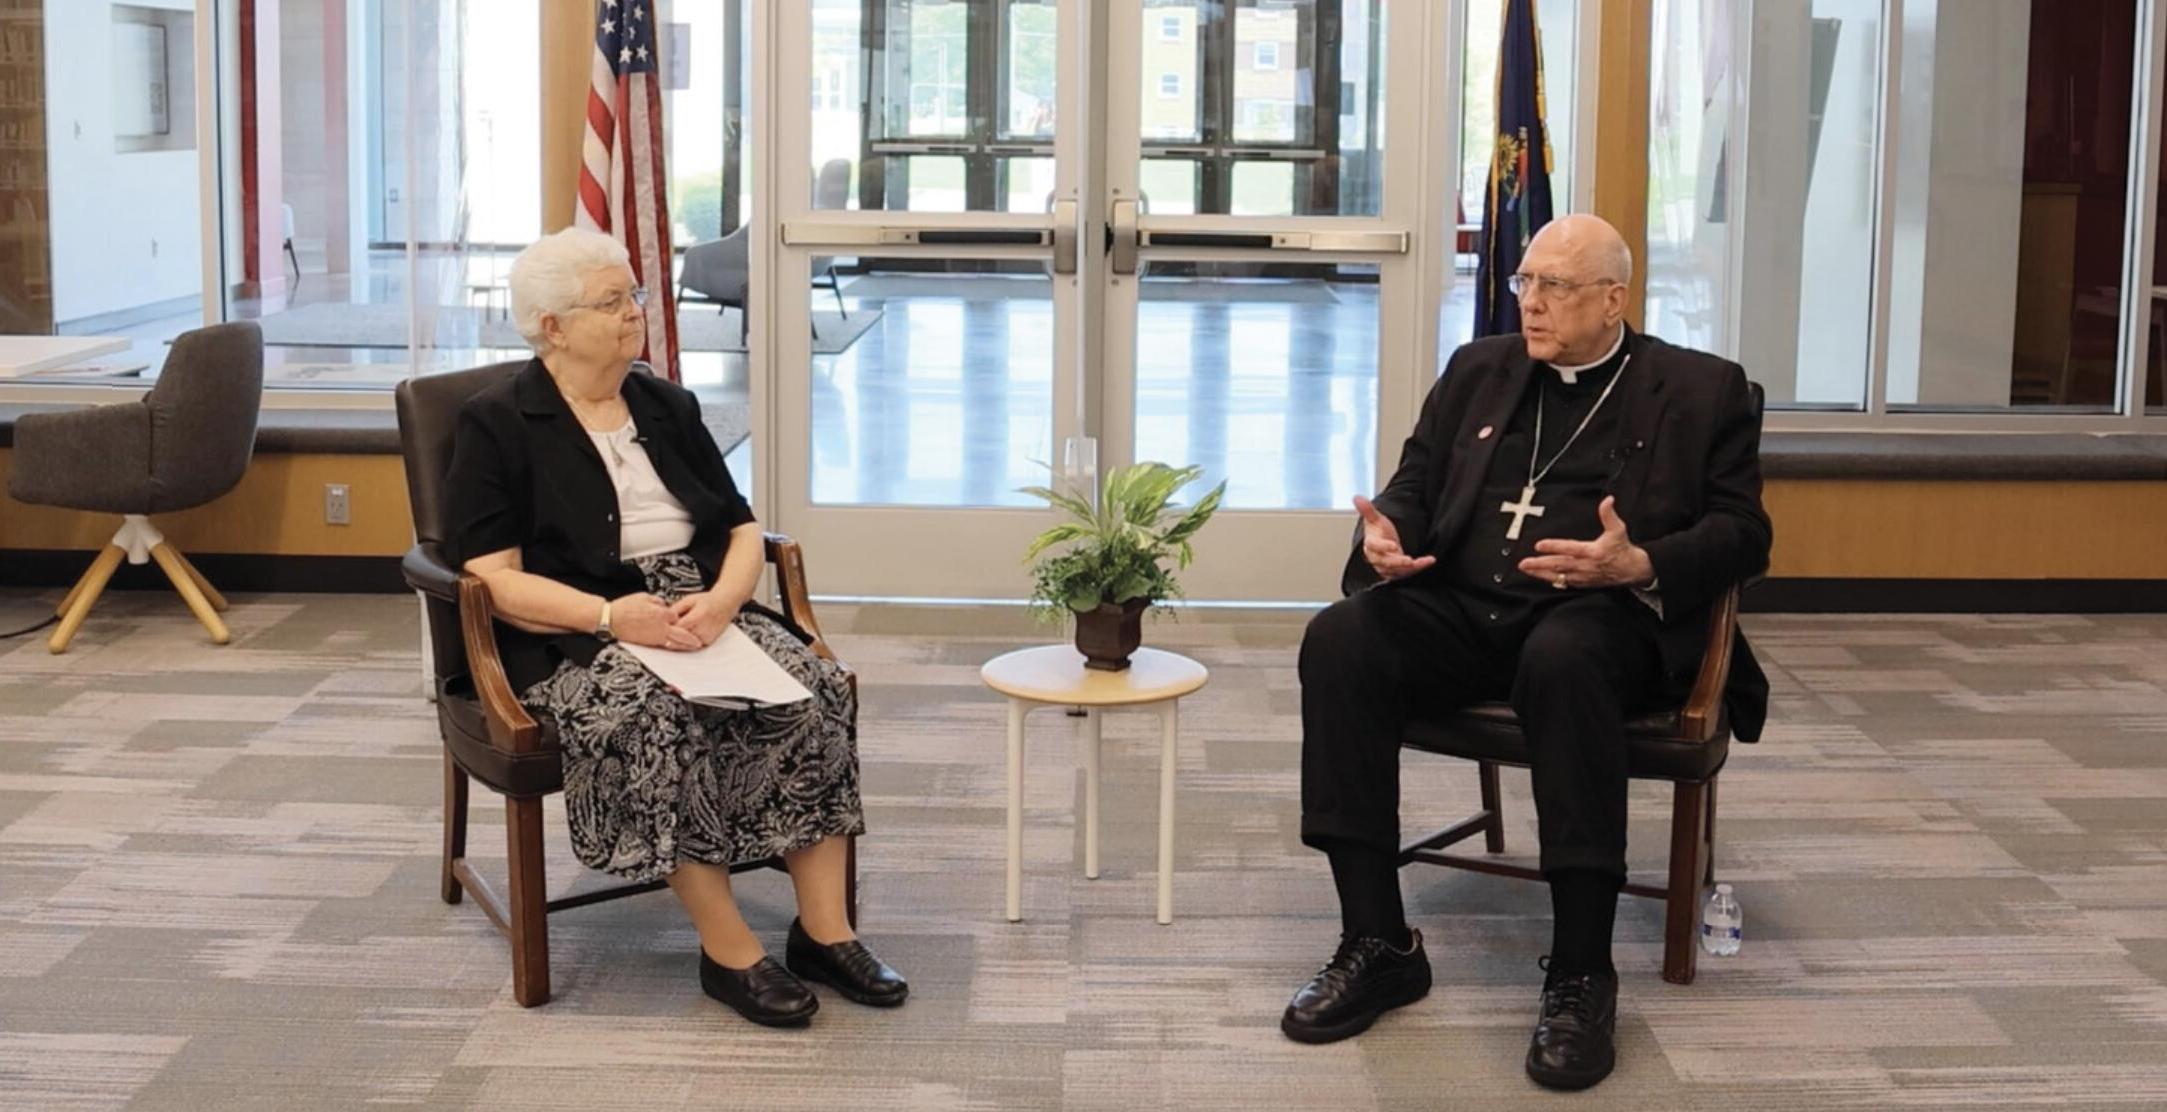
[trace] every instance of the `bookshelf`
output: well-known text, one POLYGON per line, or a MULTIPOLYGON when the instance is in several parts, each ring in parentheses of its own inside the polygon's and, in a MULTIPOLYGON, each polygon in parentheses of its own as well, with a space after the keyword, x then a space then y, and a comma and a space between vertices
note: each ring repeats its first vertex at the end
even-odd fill
POLYGON ((48 334, 54 325, 50 257, 50 208, 47 190, 45 85, 42 0, 0 0, 0 333, 48 334))

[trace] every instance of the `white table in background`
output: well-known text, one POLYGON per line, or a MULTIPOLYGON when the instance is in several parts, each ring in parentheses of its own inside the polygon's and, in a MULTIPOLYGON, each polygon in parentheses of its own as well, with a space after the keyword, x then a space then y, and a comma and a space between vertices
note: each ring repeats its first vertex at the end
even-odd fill
POLYGON ((97 336, 0 334, 0 375, 15 376, 61 368, 80 361, 125 351, 132 346, 132 341, 125 337, 97 336))
POLYGON ((132 341, 119 337, 79 336, 0 335, 0 378, 20 377, 60 368, 92 358, 125 351, 132 346, 132 341))

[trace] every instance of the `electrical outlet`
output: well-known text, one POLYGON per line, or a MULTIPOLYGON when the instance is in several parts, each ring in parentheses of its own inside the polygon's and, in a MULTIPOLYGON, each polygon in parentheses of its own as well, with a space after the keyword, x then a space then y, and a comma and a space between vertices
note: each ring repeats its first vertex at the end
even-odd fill
POLYGON ((345 484, 325 484, 325 523, 332 525, 347 525, 351 523, 349 486, 345 484))

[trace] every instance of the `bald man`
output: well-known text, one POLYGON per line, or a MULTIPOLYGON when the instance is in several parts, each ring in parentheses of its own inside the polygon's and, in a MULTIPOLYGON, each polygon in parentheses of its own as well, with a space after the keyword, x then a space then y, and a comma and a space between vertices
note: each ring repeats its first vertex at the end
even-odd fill
MULTIPOLYGON (((1329 1042, 1362 1032, 1383 1012, 1422 998, 1432 981, 1420 936, 1405 923, 1397 877, 1400 737, 1409 716, 1508 698, 1524 725, 1555 925, 1527 1072, 1546 1087, 1588 1088, 1612 1070, 1617 983, 1609 949, 1617 899, 1626 874, 1626 717, 1685 694, 1699 663, 1709 607, 1730 587, 1765 569, 1772 533, 1760 500, 1758 411, 1740 366, 1636 333, 1623 322, 1633 258, 1613 227, 1584 214, 1553 221, 1535 237, 1510 285, 1520 300, 1524 332, 1478 340, 1459 349, 1428 396, 1395 474, 1373 501, 1357 497, 1361 536, 1342 578, 1346 596, 1315 617, 1300 651, 1303 719, 1302 840, 1327 853, 1342 906, 1343 936, 1335 956, 1289 1003, 1281 1029, 1299 1042, 1329 1042)), ((1767 681, 1741 646, 1726 701, 1734 731, 1750 741, 1766 715, 1767 681)))

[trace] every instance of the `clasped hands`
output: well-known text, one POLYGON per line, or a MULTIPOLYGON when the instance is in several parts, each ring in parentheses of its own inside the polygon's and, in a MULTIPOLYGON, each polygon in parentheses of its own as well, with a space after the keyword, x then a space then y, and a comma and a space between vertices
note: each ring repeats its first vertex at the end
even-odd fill
POLYGON ((713 643, 731 624, 743 604, 723 597, 719 592, 708 591, 687 595, 673 603, 666 603, 655 595, 644 593, 629 594, 610 601, 611 633, 617 639, 634 644, 680 651, 694 651, 713 643))
MULTIPOLYGON (((1645 586, 1655 580, 1653 565, 1646 551, 1631 541, 1626 525, 1616 513, 1614 497, 1605 497, 1597 509, 1604 532, 1591 542, 1547 538, 1535 544, 1536 555, 1519 561, 1519 571, 1560 588, 1601 588, 1619 586, 1645 586)), ((1428 569, 1437 562, 1434 556, 1409 557, 1403 547, 1396 526, 1365 497, 1357 496, 1354 503, 1363 523, 1363 553, 1367 561, 1384 580, 1398 580, 1428 569)))

